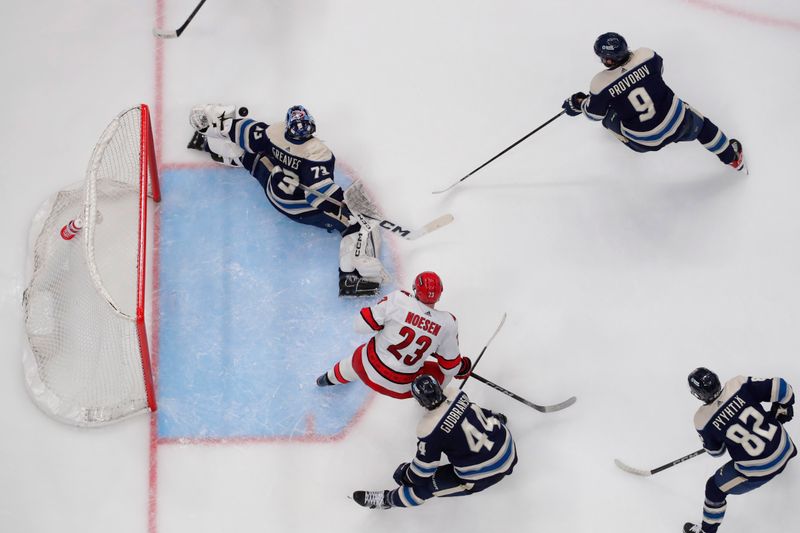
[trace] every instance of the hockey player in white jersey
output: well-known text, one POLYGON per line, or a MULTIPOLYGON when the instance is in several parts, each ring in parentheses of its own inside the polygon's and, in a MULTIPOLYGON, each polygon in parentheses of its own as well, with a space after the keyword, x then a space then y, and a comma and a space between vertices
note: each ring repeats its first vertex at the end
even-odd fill
POLYGON ((412 383, 412 395, 427 410, 417 426, 417 451, 413 460, 398 465, 393 477, 399 488, 380 491, 357 491, 353 493, 353 500, 362 506, 374 509, 386 509, 394 507, 415 507, 434 497, 464 496, 479 492, 497 483, 512 473, 517 461, 516 447, 504 415, 483 408, 471 401, 464 392, 452 387, 445 394, 436 379, 428 375, 420 375, 412 383))
POLYGON ((377 392, 394 398, 403 399, 411 397, 411 382, 422 373, 434 375, 444 387, 454 377, 462 379, 468 375, 471 368, 471 360, 460 355, 456 317, 449 313, 434 308, 444 289, 441 280, 435 272, 422 272, 414 280, 414 296, 405 291, 394 291, 372 306, 361 309, 355 323, 356 330, 375 333, 371 339, 357 348, 352 356, 340 361, 315 381, 319 387, 345 384, 358 379, 377 392))
POLYGON ((328 147, 314 136, 316 125, 313 116, 302 106, 292 106, 287 112, 286 121, 269 124, 242 117, 235 106, 209 104, 194 107, 190 114, 190 123, 196 132, 188 147, 209 153, 212 159, 224 165, 244 168, 260 182, 268 200, 275 209, 295 221, 319 227, 331 232, 335 230, 341 233, 339 275, 339 294, 343 296, 376 295, 380 286, 388 277, 380 261, 381 236, 376 223, 374 227, 361 226, 345 204, 343 192, 334 181, 335 157, 328 147))
MULTIPOLYGON (((728 495, 744 494, 765 484, 783 472, 797 451, 783 424, 793 419, 794 394, 791 386, 782 378, 761 379, 739 376, 727 381, 723 387, 717 375, 707 368, 699 367, 688 376, 689 387, 692 394, 704 403, 697 411, 694 419, 695 427, 703 443, 704 450, 714 458, 729 454, 731 459, 706 481, 702 524, 685 523, 683 533, 717 533, 726 513, 728 495), (772 403, 769 411, 765 410, 761 403, 772 403)), ((766 526, 763 530, 773 529, 766 526)))

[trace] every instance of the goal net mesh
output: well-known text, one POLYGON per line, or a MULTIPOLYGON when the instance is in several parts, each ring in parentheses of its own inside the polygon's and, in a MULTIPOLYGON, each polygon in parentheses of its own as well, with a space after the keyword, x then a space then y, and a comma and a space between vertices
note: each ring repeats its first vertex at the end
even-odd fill
POLYGON ((59 192, 34 219, 36 238, 32 248, 32 273, 23 300, 25 323, 30 348, 23 357, 26 380, 31 394, 41 408, 55 418, 72 424, 86 426, 101 425, 155 407, 149 361, 149 352, 144 324, 145 266, 148 197, 158 199, 158 188, 147 106, 142 105, 124 111, 111 122, 94 148, 85 181, 77 187, 59 192), (69 241, 62 235, 62 229, 71 222, 81 227, 69 241))

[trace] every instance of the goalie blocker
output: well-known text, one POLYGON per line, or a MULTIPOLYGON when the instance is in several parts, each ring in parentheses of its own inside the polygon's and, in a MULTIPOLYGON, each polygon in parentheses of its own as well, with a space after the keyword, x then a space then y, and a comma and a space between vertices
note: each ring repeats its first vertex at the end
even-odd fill
POLYGON ((341 234, 339 266, 339 296, 373 296, 389 278, 380 260, 381 236, 377 226, 368 225, 351 213, 345 202, 342 189, 334 181, 335 156, 326 145, 314 136, 316 129, 315 120, 303 106, 292 106, 287 112, 285 121, 270 125, 247 118, 236 106, 209 104, 195 107, 191 110, 190 123, 196 132, 187 148, 208 152, 213 160, 225 165, 244 168, 260 183, 270 204, 278 211, 295 221, 322 228, 330 232, 337 231, 341 234))

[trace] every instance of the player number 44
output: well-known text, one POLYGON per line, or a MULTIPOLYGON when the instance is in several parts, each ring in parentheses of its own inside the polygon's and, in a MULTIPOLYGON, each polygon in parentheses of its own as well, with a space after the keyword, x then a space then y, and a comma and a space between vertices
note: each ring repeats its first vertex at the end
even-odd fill
MULTIPOLYGON (((495 443, 489 439, 487 434, 481 431, 470 423, 465 417, 461 424, 467 443, 471 451, 477 453, 484 447, 490 452, 495 443)), ((481 424, 486 431, 491 431, 499 422, 493 418, 487 418, 481 409, 474 404, 470 405, 481 424)))

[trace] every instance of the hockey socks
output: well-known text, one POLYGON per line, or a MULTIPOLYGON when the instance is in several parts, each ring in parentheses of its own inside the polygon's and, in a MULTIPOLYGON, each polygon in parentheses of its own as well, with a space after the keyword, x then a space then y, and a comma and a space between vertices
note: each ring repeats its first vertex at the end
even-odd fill
POLYGON ((740 158, 741 150, 741 145, 736 140, 729 140, 725 134, 708 118, 704 117, 703 125, 697 139, 706 149, 716 155, 724 164, 729 165, 740 158), (738 154, 734 144, 734 142, 739 145, 738 154))

